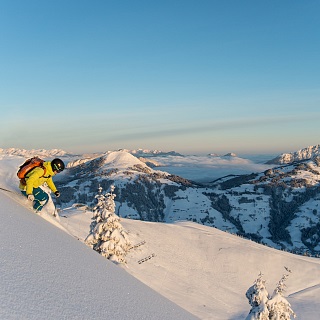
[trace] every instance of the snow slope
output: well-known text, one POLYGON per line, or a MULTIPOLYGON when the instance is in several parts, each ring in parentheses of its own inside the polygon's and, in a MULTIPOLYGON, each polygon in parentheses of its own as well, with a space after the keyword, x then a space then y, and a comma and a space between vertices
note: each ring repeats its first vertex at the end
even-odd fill
MULTIPOLYGON (((229 320, 239 320, 245 318, 250 309, 245 293, 257 277, 261 270, 267 281, 267 288, 271 294, 277 283, 285 272, 285 266, 293 271, 287 282, 288 289, 286 295, 288 300, 292 305, 298 319, 316 320, 320 311, 320 259, 299 256, 273 249, 221 231, 217 229, 190 222, 180 222, 173 224, 164 224, 125 219, 121 220, 133 243, 147 242, 129 254, 127 271, 155 290, 195 315, 202 319, 229 320), (137 261, 155 254, 152 258, 141 264, 137 261)), ((65 228, 69 230, 83 242, 92 213, 80 210, 70 209, 63 212, 64 217, 61 217, 61 222, 65 228)))
MULTIPOLYGON (((270 294, 284 272, 284 265, 293 271, 287 282, 286 296, 296 314, 298 319, 315 320, 319 318, 320 308, 320 259, 303 257, 272 249, 215 229, 189 222, 182 222, 174 224, 164 224, 122 219, 122 224, 128 232, 132 242, 136 244, 146 241, 146 243, 131 251, 127 258, 128 262, 127 268, 114 265, 81 243, 89 231, 92 213, 78 208, 70 208, 61 212, 60 224, 68 233, 62 231, 10 199, 6 193, 0 191, 0 262, 1 285, 0 289, 0 319, 100 319, 108 317, 115 319, 191 319, 191 316, 155 293, 155 291, 201 319, 232 320, 244 319, 251 308, 244 294, 257 277, 260 271, 264 274, 267 281, 267 288, 270 294), (156 291, 148 289, 129 275, 130 274, 156 291), (138 262, 148 257, 152 257, 142 263, 138 262)), ((0 163, 0 186, 16 191, 15 169, 22 160, 15 157, 4 157, 0 163)))
POLYGON ((0 291, 0 319, 7 319, 149 319, 194 319, 194 317, 140 282, 123 270, 90 249, 73 237, 60 230, 18 204, 0 191, 0 201, 1 205, 0 216, 0 261, 1 286, 0 291))

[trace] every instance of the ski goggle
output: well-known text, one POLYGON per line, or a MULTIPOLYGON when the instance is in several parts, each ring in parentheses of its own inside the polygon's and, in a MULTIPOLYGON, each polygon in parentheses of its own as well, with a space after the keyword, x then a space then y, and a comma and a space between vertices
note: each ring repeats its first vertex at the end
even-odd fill
POLYGON ((58 166, 60 165, 54 164, 53 167, 54 167, 54 171, 57 171, 59 173, 63 171, 64 170, 60 167, 58 166))

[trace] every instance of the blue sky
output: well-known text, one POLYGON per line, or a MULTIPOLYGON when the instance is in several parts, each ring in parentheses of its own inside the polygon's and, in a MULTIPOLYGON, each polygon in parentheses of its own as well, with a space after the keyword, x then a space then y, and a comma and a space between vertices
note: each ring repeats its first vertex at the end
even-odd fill
POLYGON ((1 109, 0 132, 0 148, 59 148, 71 152, 90 152, 112 150, 122 148, 146 148, 167 151, 173 150, 183 153, 279 153, 293 151, 319 143, 320 62, 320 2, 283 0, 266 1, 164 0, 160 1, 104 0, 87 1, 79 0, 28 0, 2 0, 0 4, 0 102, 1 109))

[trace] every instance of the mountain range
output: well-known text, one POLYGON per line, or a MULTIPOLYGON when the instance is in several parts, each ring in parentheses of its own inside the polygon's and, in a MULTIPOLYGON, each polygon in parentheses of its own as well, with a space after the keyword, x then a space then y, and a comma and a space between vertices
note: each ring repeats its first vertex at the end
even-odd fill
MULTIPOLYGON (((206 183, 200 183, 168 172, 154 169, 159 165, 150 163, 158 153, 160 162, 165 153, 145 151, 131 152, 127 150, 111 151, 84 157, 72 156, 65 152, 58 153, 68 161, 67 169, 58 178, 56 183, 62 195, 57 201, 57 205, 62 209, 78 203, 91 207, 95 204, 95 196, 100 185, 106 192, 111 185, 115 185, 117 214, 122 217, 146 221, 161 222, 174 222, 180 220, 188 220, 235 234, 278 249, 286 250, 300 254, 318 256, 320 252, 320 203, 319 190, 320 170, 319 145, 306 148, 291 154, 291 162, 278 165, 274 159, 267 170, 238 175, 232 174, 223 176, 206 183), (145 155, 153 155, 152 160, 145 155)), ((181 157, 181 155, 170 151, 169 157, 181 157)), ((282 154, 277 159, 290 159, 286 154, 282 154)))
POLYGON ((319 318, 320 276, 320 259, 299 256, 267 247, 210 227, 191 222, 163 223, 146 222, 121 218, 121 224, 128 233, 134 247, 128 252, 126 265, 116 265, 103 257, 83 243, 89 231, 93 212, 77 205, 62 211, 58 220, 51 215, 52 201, 45 207, 40 215, 30 212, 30 203, 15 191, 15 169, 21 158, 10 156, 0 157, 0 184, 13 192, 0 190, 1 257, 0 319, 73 319, 128 319, 169 320, 173 319, 244 320, 251 309, 245 294, 261 272, 266 283, 266 289, 271 295, 282 275, 290 273, 284 295, 299 319, 315 320, 319 318))
POLYGON ((295 162, 304 160, 308 160, 317 156, 320 156, 320 145, 317 145, 313 146, 309 146, 295 152, 289 153, 284 153, 269 161, 268 162, 268 163, 273 164, 289 164, 295 162))

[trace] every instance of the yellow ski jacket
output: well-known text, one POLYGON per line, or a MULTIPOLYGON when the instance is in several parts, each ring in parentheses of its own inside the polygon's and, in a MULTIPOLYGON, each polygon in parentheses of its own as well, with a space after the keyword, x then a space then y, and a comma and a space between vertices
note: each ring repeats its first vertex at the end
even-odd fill
POLYGON ((25 190, 27 194, 28 195, 33 193, 33 189, 39 187, 45 183, 47 183, 48 187, 52 190, 53 193, 57 191, 57 189, 52 179, 52 178, 55 174, 52 169, 50 160, 49 162, 44 162, 43 165, 46 169, 45 175, 44 176, 44 171, 41 167, 37 167, 27 174, 25 178, 26 184, 27 185, 24 185, 20 183, 19 187, 21 190, 25 190))

